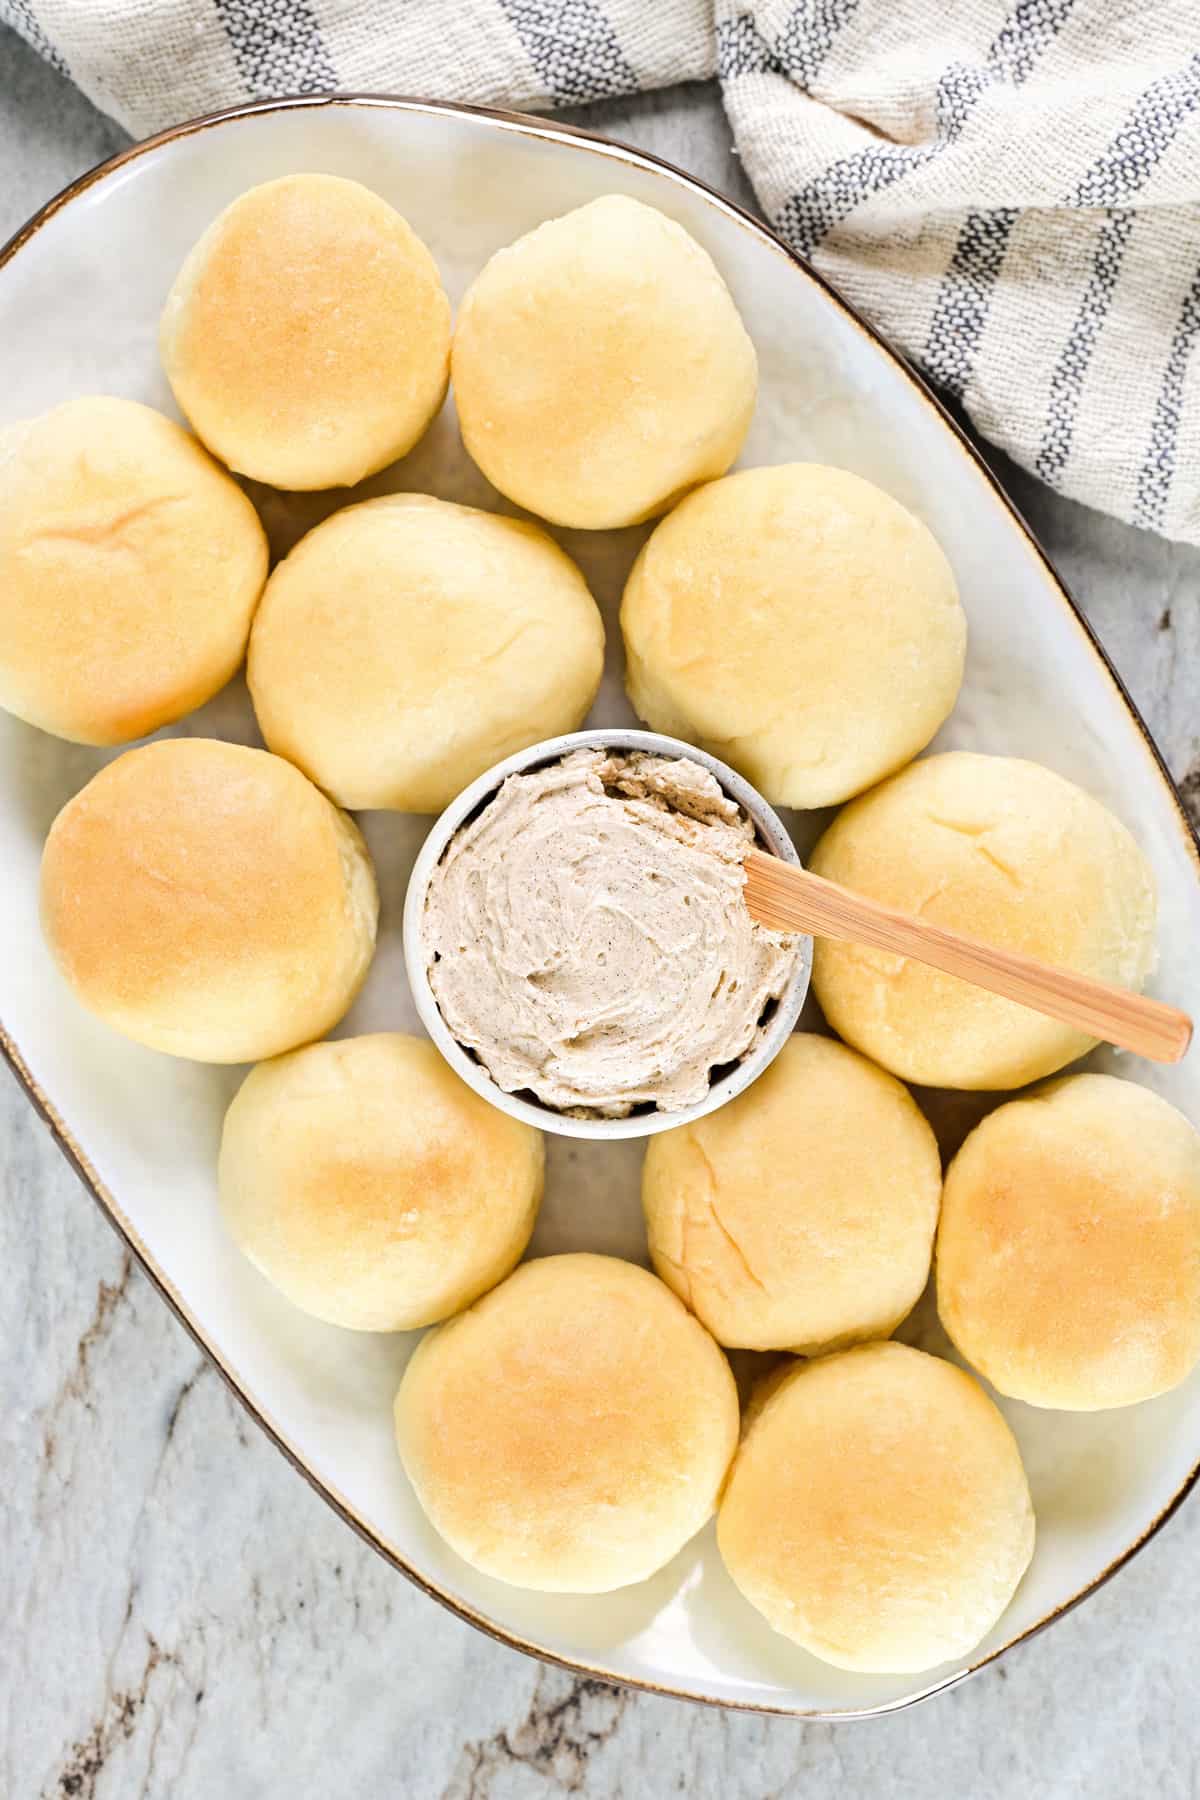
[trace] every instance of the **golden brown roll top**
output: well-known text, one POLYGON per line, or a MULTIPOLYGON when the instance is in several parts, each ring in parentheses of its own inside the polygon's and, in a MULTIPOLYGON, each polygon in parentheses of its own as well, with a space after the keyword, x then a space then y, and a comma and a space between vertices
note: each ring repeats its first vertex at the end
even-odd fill
POLYGON ((630 703, 654 729, 695 742, 734 766, 774 804, 806 809, 841 802, 897 769, 924 748, 953 708, 962 680, 967 628, 951 567, 929 529, 890 495, 850 472, 817 464, 801 463, 739 471, 689 494, 655 530, 631 571, 621 608, 630 703))
POLYGON ((418 1497, 435 1527, 461 1557, 486 1574, 520 1586, 554 1592, 598 1593, 642 1580, 669 1561, 712 1515, 738 1436, 738 1405, 733 1377, 719 1348, 670 1291, 644 1269, 610 1257, 571 1253, 528 1262, 469 1310, 427 1335, 408 1364, 395 1404, 399 1453, 418 1497))
POLYGON ((267 572, 267 540, 250 500, 189 434, 163 415, 129 400, 98 395, 74 400, 0 431, 0 705, 24 720, 64 738, 102 746, 127 742, 173 722, 211 697, 239 667, 267 572))
MULTIPOLYGON (((1155 963, 1156 902, 1153 875, 1130 831, 1096 799, 1046 767, 1013 758, 957 752, 924 758, 846 807, 821 838, 808 861, 812 872, 930 921, 1057 966, 1137 989, 1155 963)), ((848 1042, 906 1081, 962 1089, 1014 1088, 1052 1072, 1091 1049, 1093 1042, 1077 1030, 939 971, 881 951, 819 938, 814 948, 813 989, 831 1026, 848 1042)))
POLYGON ((643 1169, 642 1192, 651 1256, 656 1270, 723 1345, 762 1350, 789 1349, 807 1354, 891 1332, 918 1300, 928 1277, 941 1190, 941 1162, 932 1130, 903 1085, 851 1050, 828 1038, 797 1032, 754 1084, 717 1112, 650 1140, 643 1169))
POLYGON ((1138 1402, 1177 1386, 1200 1360, 1200 1134, 1175 1108, 1151 1090, 1105 1075, 1083 1074, 1053 1082, 992 1112, 967 1138, 947 1173, 937 1252, 938 1307, 944 1326, 959 1350, 999 1391, 1038 1406, 1088 1411, 1138 1402))
POLYGON ((344 509, 310 532, 271 574, 252 635, 247 676, 263 736, 344 806, 437 812, 496 761, 539 740, 578 728, 595 697, 603 666, 604 632, 599 612, 576 565, 536 526, 418 494, 400 494, 344 509))
POLYGON ((392 1331, 428 1325, 468 1305, 511 1271, 526 1246, 542 1195, 544 1156, 541 1134, 485 1103, 454 1074, 429 1041, 394 1032, 318 1043, 260 1065, 247 1077, 226 1114, 219 1165, 221 1206, 231 1233, 247 1257, 299 1308, 333 1324, 356 1330, 392 1331))
POLYGON ((948 1363, 899 1343, 865 1345, 795 1367, 776 1382, 749 1426, 735 1461, 718 1520, 718 1545, 734 1583, 777 1631, 823 1660, 841 1668, 876 1673, 915 1673, 968 1654, 1002 1616, 1032 1556, 1035 1528, 1029 1490, 1016 1442, 998 1409, 972 1377, 948 1363))
POLYGON ((553 523, 592 529, 625 526, 663 511, 686 489, 723 473, 738 454, 750 423, 757 390, 756 355, 728 289, 707 253, 683 228, 660 212, 622 195, 607 195, 540 226, 491 258, 464 296, 457 321, 452 357, 455 398, 466 449, 501 493, 553 523))
POLYGON ((444 399, 448 377, 450 310, 433 257, 407 223, 386 201, 359 183, 325 174, 299 173, 257 186, 235 199, 209 227, 186 259, 168 296, 160 327, 160 354, 177 401, 202 441, 232 469, 282 488, 302 490, 351 485, 406 453, 423 433, 444 399))
POLYGON ((44 931, 58 966, 82 1003, 115 1028, 153 1048, 202 1061, 240 1062, 272 1056, 322 1035, 342 1017, 360 987, 374 950, 378 900, 371 861, 357 827, 291 765, 263 751, 206 739, 171 739, 128 752, 97 774, 60 812, 49 834, 42 862, 41 902, 44 931))

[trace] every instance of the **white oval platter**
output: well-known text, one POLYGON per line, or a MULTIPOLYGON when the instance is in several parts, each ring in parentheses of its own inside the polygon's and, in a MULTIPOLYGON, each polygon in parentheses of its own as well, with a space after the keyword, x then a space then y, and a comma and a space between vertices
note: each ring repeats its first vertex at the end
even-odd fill
MULTIPOLYGON (((1104 799, 1131 826, 1155 867, 1161 891, 1161 965, 1153 989, 1200 1014, 1200 863, 1182 809, 1145 730, 1051 568, 983 466, 919 382, 813 274, 746 213, 652 157, 549 122, 376 96, 263 103, 175 129, 115 159, 54 200, 0 255, 0 424, 84 392, 116 392, 174 411, 155 351, 157 315, 182 256, 217 211, 247 186, 294 170, 320 170, 360 179, 398 206, 433 250, 455 300, 490 253, 541 221, 611 190, 634 195, 677 218, 709 249, 729 283, 759 350, 763 391, 742 464, 812 459, 844 465, 881 484, 928 521, 952 559, 970 621, 970 646, 963 698, 939 743, 1028 756, 1052 766, 1104 799)), ((213 1171, 222 1113, 241 1073, 180 1063, 125 1043, 79 1010, 58 980, 39 935, 36 899, 40 844, 53 815, 107 757, 53 740, 0 714, 0 1014, 5 1052, 94 1194, 182 1319, 281 1449, 357 1530, 428 1591, 504 1641, 594 1674, 714 1702, 808 1716, 849 1717, 889 1710, 952 1684, 1081 1599, 1152 1533, 1193 1484, 1200 1452, 1200 1379, 1140 1409, 1088 1416, 1053 1415, 1006 1403, 1029 1469, 1040 1530, 1035 1560, 1009 1611, 970 1661, 915 1678, 860 1678, 826 1667, 774 1635, 731 1586, 709 1529, 652 1581, 606 1598, 533 1596, 483 1578, 457 1560, 426 1524, 392 1450, 390 1402, 411 1341, 340 1333, 297 1314, 240 1259, 220 1230, 213 1171)), ((637 1190, 642 1145, 593 1143, 551 1139, 548 1193, 533 1249, 590 1248, 645 1259, 637 1190)), ((364 996, 342 1029, 419 1028, 403 974, 399 934, 406 878, 429 821, 379 813, 363 821, 382 876, 382 949, 364 996)), ((622 579, 645 533, 640 529, 608 534, 556 533, 590 578, 609 625, 609 669, 590 724, 633 724, 622 690, 616 611, 622 579)), ((359 493, 418 488, 490 506, 497 497, 462 454, 449 404, 426 441, 359 493)), ((255 488, 278 553, 346 495, 284 497, 255 488)), ((1121 1059, 1100 1062, 1153 1085, 1200 1120, 1200 1053, 1169 1073, 1121 1059)), ((257 741, 241 681, 181 729, 257 741)), ((944 1349, 927 1301, 902 1335, 944 1349)), ((949 1108, 947 1131, 960 1134, 973 1101, 949 1108)), ((790 820, 803 853, 818 821, 790 820)))

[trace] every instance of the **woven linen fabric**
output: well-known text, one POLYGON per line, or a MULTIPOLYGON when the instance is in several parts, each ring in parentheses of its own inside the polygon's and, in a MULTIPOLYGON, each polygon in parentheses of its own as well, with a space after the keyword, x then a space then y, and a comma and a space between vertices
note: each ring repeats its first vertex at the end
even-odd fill
POLYGON ((745 169, 770 222, 1012 457, 1061 492, 1166 535, 1200 542, 1200 5, 1194 0, 737 0, 116 0, 0 0, 0 16, 135 135, 244 99, 339 90, 401 93, 534 110, 581 103, 717 73, 745 169))

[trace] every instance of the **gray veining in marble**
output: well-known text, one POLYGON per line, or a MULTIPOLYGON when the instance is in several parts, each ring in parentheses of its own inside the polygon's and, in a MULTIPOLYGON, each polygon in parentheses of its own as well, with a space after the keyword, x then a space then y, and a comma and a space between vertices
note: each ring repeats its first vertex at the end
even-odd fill
MULTIPOLYGON (((479 1636, 406 1583, 346 1530, 251 1425, 119 1245, 9 1078, 0 1075, 0 1435, 0 1794, 7 1800, 244 1800, 305 1794, 325 1800, 547 1800, 558 1795, 745 1800, 790 1797, 1044 1796, 1185 1797, 1200 1794, 1200 1719, 1195 1700, 1200 1600, 1200 1503, 1193 1502, 1089 1604, 982 1676, 931 1704, 885 1720, 833 1728, 729 1715, 571 1679, 479 1636)), ((1057 498, 1004 465, 999 470, 1087 611, 1193 802, 1200 806, 1200 555, 1121 526, 1057 498)), ((0 30, 0 238, 70 177, 119 146, 123 136, 9 34, 0 30)), ((587 110, 578 118, 664 155, 748 201, 714 91, 699 87, 587 110)))

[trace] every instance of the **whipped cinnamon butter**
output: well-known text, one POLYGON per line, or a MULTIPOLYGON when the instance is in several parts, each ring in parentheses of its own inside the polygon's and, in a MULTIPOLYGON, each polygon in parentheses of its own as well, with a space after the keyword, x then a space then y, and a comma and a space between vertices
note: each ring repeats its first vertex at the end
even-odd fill
POLYGON ((742 900, 743 860, 754 842, 754 826, 708 771, 691 760, 583 748, 542 769, 510 776, 480 814, 455 834, 431 879, 426 900, 424 942, 430 985, 446 1025, 506 1092, 528 1091, 561 1111, 619 1118, 645 1102, 671 1112, 704 1100, 713 1070, 740 1060, 755 1043, 767 1002, 783 993, 796 966, 797 942, 753 923, 742 900))

